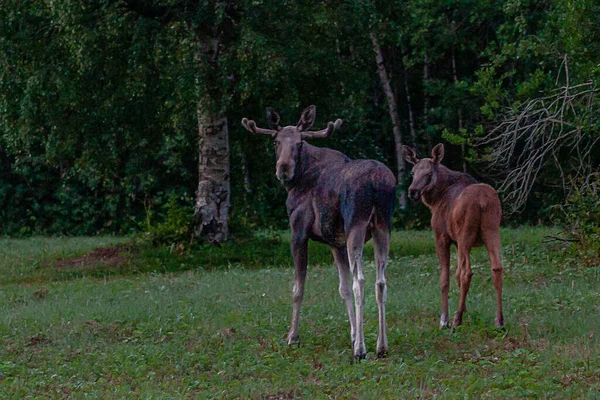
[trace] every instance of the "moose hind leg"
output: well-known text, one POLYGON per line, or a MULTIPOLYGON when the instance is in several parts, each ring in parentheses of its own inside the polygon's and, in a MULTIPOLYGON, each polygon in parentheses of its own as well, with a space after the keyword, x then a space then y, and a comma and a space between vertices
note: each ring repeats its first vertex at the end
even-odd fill
POLYGON ((496 293, 496 301, 497 307, 496 311, 495 326, 498 328, 502 328, 504 325, 504 319, 502 307, 503 268, 500 260, 499 247, 501 246, 494 246, 486 245, 491 267, 492 278, 496 293))
POLYGON ((502 307, 503 272, 502 264, 500 259, 501 243, 501 239, 499 225, 500 216, 499 215, 495 218, 492 217, 484 219, 482 226, 482 236, 488 255, 490 261, 490 265, 493 283, 496 293, 496 311, 495 326, 501 329, 504 325, 504 319, 502 307))
POLYGON ((440 318, 440 329, 444 329, 449 327, 448 295, 449 291, 450 246, 446 241, 436 238, 436 251, 440 265, 440 288, 442 299, 442 310, 440 318))
POLYGON ((336 248, 332 250, 339 277, 339 293, 345 304, 347 311, 350 324, 350 333, 352 345, 353 347, 356 339, 356 318, 352 298, 352 294, 351 275, 348 257, 346 248, 336 248))
POLYGON ((470 264, 470 255, 471 247, 467 245, 458 244, 458 259, 457 278, 460 282, 459 289, 460 293, 458 309, 453 322, 454 327, 458 326, 462 324, 462 318, 463 314, 466 310, 466 298, 470 287, 471 279, 473 273, 470 264))
POLYGON ((364 308, 364 292, 365 280, 362 265, 362 257, 366 232, 366 223, 360 225, 351 227, 347 236, 347 246, 349 262, 353 280, 353 289, 355 301, 356 324, 355 322, 356 336, 354 344, 354 357, 359 360, 366 358, 366 350, 364 338, 364 328, 363 324, 364 308))
POLYGON ((387 296, 386 271, 390 242, 390 231, 386 228, 377 228, 373 230, 376 270, 376 282, 375 286, 376 292, 376 299, 378 307, 379 319, 377 347, 377 357, 384 357, 388 352, 388 347, 387 332, 385 310, 385 305, 387 296))
POLYGON ((287 338, 288 345, 291 345, 299 341, 299 325, 300 311, 304 293, 304 287, 307 271, 307 260, 308 244, 307 240, 296 240, 292 239, 292 250, 295 268, 295 276, 293 288, 293 308, 291 326, 287 338))

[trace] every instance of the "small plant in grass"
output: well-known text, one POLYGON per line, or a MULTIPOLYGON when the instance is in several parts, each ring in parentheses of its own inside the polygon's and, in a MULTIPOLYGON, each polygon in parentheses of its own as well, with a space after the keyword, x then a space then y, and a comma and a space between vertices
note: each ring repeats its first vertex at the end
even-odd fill
POLYGON ((165 212, 165 216, 162 222, 154 223, 152 219, 153 214, 150 208, 147 209, 147 216, 143 227, 145 230, 143 237, 143 241, 147 241, 154 245, 164 245, 184 247, 194 242, 192 225, 193 217, 193 210, 189 207, 179 204, 175 197, 171 197, 169 201, 163 206, 165 212))
POLYGON ((573 193, 567 198, 565 205, 561 207, 565 224, 565 228, 571 236, 578 240, 584 249, 589 249, 597 258, 600 254, 600 173, 594 174, 593 181, 582 187, 574 185, 573 193))

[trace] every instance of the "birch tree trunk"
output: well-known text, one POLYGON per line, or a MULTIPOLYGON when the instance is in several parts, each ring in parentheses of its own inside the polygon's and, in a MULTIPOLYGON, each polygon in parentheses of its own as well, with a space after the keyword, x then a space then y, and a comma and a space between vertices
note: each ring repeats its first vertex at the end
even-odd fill
MULTIPOLYGON (((226 242, 228 235, 228 216, 230 197, 229 151, 227 118, 219 110, 217 99, 221 98, 219 91, 219 69, 218 60, 222 34, 231 31, 231 27, 224 23, 212 25, 208 24, 197 25, 192 23, 200 7, 198 3, 190 2, 183 7, 178 4, 165 5, 141 0, 124 0, 124 6, 129 10, 147 18, 154 20, 166 26, 172 21, 182 22, 196 38, 198 46, 194 56, 198 66, 198 74, 196 84, 200 100, 197 105, 199 165, 198 188, 196 192, 194 223, 194 233, 200 240, 213 243, 226 242), (191 30, 195 25, 195 30, 191 30)), ((227 4, 218 1, 210 2, 213 9, 205 12, 227 15, 227 4)), ((224 20, 234 24, 235 16, 224 20)))
POLYGON ((391 87, 390 79, 384 64, 383 54, 375 33, 371 32, 370 36, 373 44, 376 55, 376 59, 379 76, 382 84, 383 89, 386 95, 389 111, 393 124, 393 133, 395 145, 395 150, 397 165, 397 181, 400 186, 399 205, 400 209, 406 209, 407 197, 403 185, 405 181, 406 171, 405 161, 403 155, 402 145, 401 124, 400 118, 397 109, 396 99, 391 87))
POLYGON ((428 149, 428 153, 430 153, 432 149, 432 143, 431 136, 429 130, 429 115, 430 101, 429 96, 426 89, 430 79, 430 65, 427 53, 425 54, 423 61, 424 61, 423 74, 424 100, 423 111, 425 130, 425 134, 427 141, 428 149))
POLYGON ((248 194, 252 194, 253 192, 250 176, 249 169, 248 160, 245 151, 241 150, 240 153, 241 163, 243 178, 243 183, 244 191, 248 194))
POLYGON ((415 125, 414 116, 411 99, 408 82, 407 75, 408 72, 406 66, 403 67, 404 77, 404 84, 406 96, 407 104, 409 119, 409 123, 411 143, 414 148, 416 145, 416 132, 415 125))
POLYGON ((198 117, 199 179, 196 194, 195 212, 196 224, 194 232, 197 237, 204 241, 212 243, 220 243, 226 241, 228 236, 228 215, 230 199, 230 182, 229 159, 228 126, 226 117, 214 114, 204 109, 202 102, 199 102, 197 110, 198 117))
MULTIPOLYGON (((453 78, 455 86, 458 83, 456 67, 456 62, 454 48, 452 51, 452 60, 453 78)), ((465 142, 461 143, 461 148, 462 166, 463 172, 466 172, 466 159, 465 161, 466 153, 465 142)), ((458 124, 459 134, 461 134, 463 127, 463 122, 462 109, 459 105, 458 112, 458 124)))

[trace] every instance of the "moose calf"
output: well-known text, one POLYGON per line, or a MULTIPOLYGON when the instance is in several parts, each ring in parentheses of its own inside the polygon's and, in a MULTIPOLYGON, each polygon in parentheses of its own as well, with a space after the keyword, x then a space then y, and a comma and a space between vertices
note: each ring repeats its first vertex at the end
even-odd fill
POLYGON ((460 293, 458 309, 453 322, 453 326, 461 325, 463 314, 466 310, 466 299, 473 273, 470 264, 470 248, 485 245, 490 259, 493 282, 496 292, 497 308, 495 322, 497 328, 503 327, 504 323, 502 308, 502 267, 500 259, 500 236, 501 206, 496 191, 489 185, 479 183, 467 174, 453 171, 440 164, 444 154, 444 145, 440 143, 433 148, 431 158, 418 159, 415 151, 407 146, 403 146, 405 160, 414 165, 412 170, 413 180, 409 188, 409 197, 414 200, 421 198, 423 202, 432 212, 431 225, 435 235, 436 249, 441 268, 440 285, 442 296, 442 312, 440 320, 440 328, 449 327, 448 306, 450 244, 456 244, 458 251, 458 264, 456 275, 460 293))

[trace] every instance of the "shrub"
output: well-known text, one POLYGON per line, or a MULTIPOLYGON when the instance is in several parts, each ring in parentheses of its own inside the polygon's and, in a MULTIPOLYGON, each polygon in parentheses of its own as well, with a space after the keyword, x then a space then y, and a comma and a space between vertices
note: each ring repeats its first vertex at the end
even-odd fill
POLYGON ((194 241, 192 225, 193 217, 193 211, 190 207, 179 204, 175 197, 171 197, 169 201, 163 206, 165 212, 163 221, 158 223, 154 223, 152 210, 148 207, 146 211, 147 216, 144 222, 144 240, 148 241, 153 245, 157 245, 161 244, 173 246, 190 244, 194 241))
POLYGON ((585 185, 576 186, 562 208, 566 224, 565 227, 569 231, 568 233, 578 239, 583 247, 591 249, 596 256, 600 255, 600 173, 597 173, 592 176, 592 180, 585 185))

